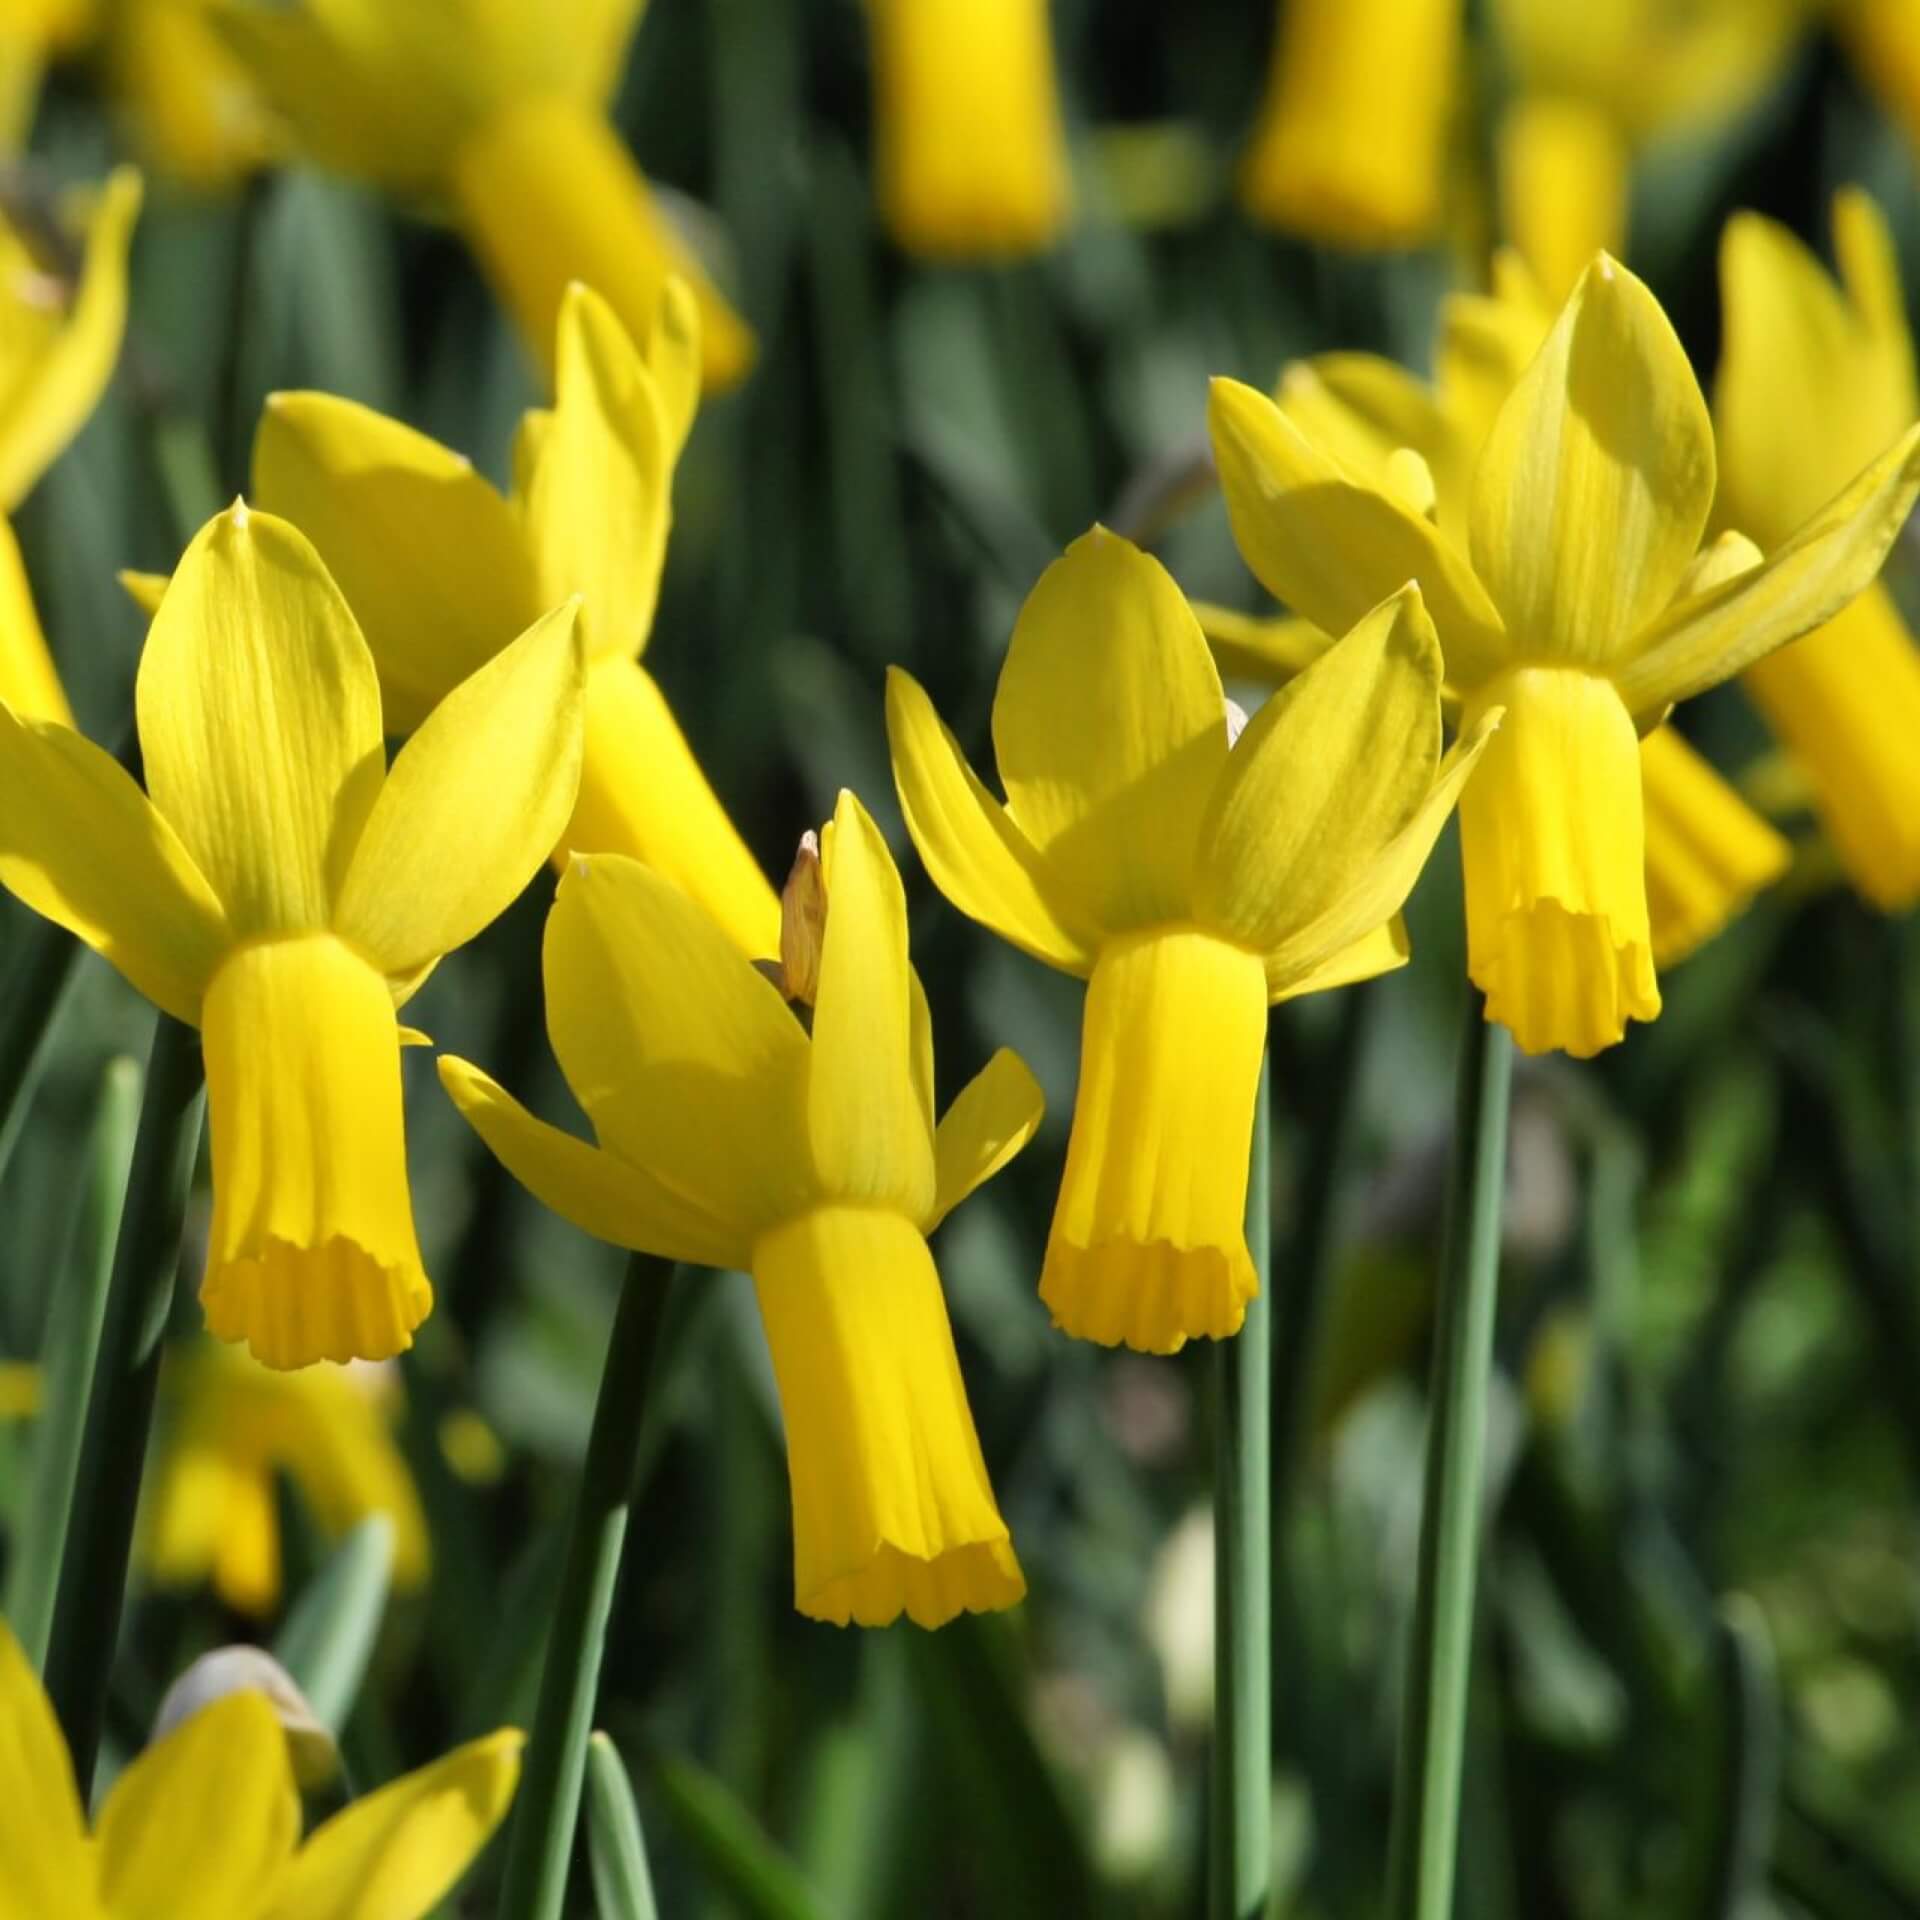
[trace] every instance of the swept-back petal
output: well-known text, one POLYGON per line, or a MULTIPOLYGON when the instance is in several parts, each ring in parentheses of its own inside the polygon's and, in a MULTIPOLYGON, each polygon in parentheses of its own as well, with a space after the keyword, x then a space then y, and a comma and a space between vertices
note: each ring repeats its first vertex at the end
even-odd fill
POLYGON ((1431 787, 1441 751, 1441 652, 1417 587, 1408 584, 1267 701, 1236 743, 1201 829, 1194 905, 1199 918, 1241 944, 1265 953, 1333 907, 1341 891, 1406 825, 1431 787))
POLYGON ((284 1732, 266 1695, 246 1689, 220 1697, 137 1757, 115 1783, 100 1816, 98 1838, 101 1906, 107 1914, 139 1914, 143 1920, 197 1920, 206 1914, 251 1915, 262 1913, 282 1885, 300 1831, 300 1805, 284 1732))
POLYGON ((1409 964, 1412 949, 1402 916, 1397 915, 1339 951, 1304 975, 1268 966, 1269 996, 1274 1003, 1371 979, 1409 964))
POLYGON ((1493 602, 1463 556, 1422 516, 1393 494, 1355 478, 1305 436, 1272 400, 1241 383, 1217 378, 1210 389, 1209 426, 1234 539, 1248 567, 1277 598, 1328 633, 1342 633, 1410 578, 1418 582, 1440 636, 1450 678, 1467 686, 1501 669, 1509 646, 1493 602))
POLYGON ((1612 678, 1635 716, 1647 716, 1733 676, 1767 654, 1830 620, 1872 582, 1920 493, 1920 429, 1908 433, 1761 564, 1705 592, 1681 599, 1637 636, 1630 656, 1612 670, 1612 678))
POLYGON ((404 975, 470 939, 503 911, 548 856, 571 812, 579 781, 585 660, 577 625, 577 603, 571 602, 544 617, 446 697, 399 754, 367 820, 334 913, 335 930, 366 953, 390 977, 404 975))
POLYGON ((1080 976, 1090 972, 1101 935, 1094 920, 1077 906, 1062 879, 975 774, 919 683, 901 668, 887 670, 886 716, 895 780, 909 832, 935 884, 962 911, 1035 958, 1080 976))
POLYGON ((291 520, 311 540, 356 616, 379 671, 388 733, 410 733, 440 699, 562 595, 542 603, 524 530, 509 504, 465 457, 355 401, 317 392, 280 392, 269 395, 255 435, 251 475, 260 507, 291 520))
POLYGON ((1640 629, 1668 603, 1700 541, 1714 495, 1715 463, 1711 421, 1686 355, 1657 301, 1638 278, 1603 254, 1589 267, 1542 348, 1501 410, 1476 465, 1469 525, 1472 559, 1523 655, 1600 668, 1623 656, 1640 629))
POLYGON ((523 1735, 509 1728, 466 1744, 436 1762, 405 1775, 326 1821, 301 1847, 276 1898, 264 1911, 262 1920, 420 1920, 455 1885, 505 1816, 518 1782, 523 1735))
POLYGON ((917 1221, 928 1215, 934 1196, 933 1144, 914 1076, 906 911, 902 885, 878 830, 856 796, 843 788, 838 799, 825 866, 828 908, 814 1013, 808 1087, 808 1124, 815 1166, 823 1191, 837 1200, 890 1207, 917 1221))
POLYGON ((644 1169, 606 1148, 596 1147, 535 1117, 478 1068, 457 1057, 442 1055, 437 1063, 440 1079, 450 1098, 508 1172, 543 1204, 597 1239, 661 1257, 719 1269, 744 1268, 750 1253, 750 1239, 663 1184, 644 1169))
POLYGON ((84 1819, 66 1743, 36 1672, 7 1624, 0 1619, 0 1857, 6 1861, 8 1884, 0 1890, 0 1913, 7 1920, 95 1920, 91 1865, 84 1819))
POLYGON ((1188 910, 1193 873, 1194 835, 1227 752, 1223 690, 1199 626, 1164 567, 1128 542, 1097 526, 1046 569, 1020 612, 994 700, 992 733, 1012 819, 1109 932, 1181 916, 1188 910))
POLYGON ((1044 1116, 1044 1094, 1022 1058, 1002 1047, 961 1091, 940 1121, 934 1137, 936 1176, 933 1210, 922 1230, 930 1234, 960 1202, 1009 1164, 1031 1138, 1044 1116))
POLYGON ((0 700, 22 717, 38 718, 72 726, 72 714, 41 628, 23 560, 9 522, 0 516, 0 700))
POLYGON ((1289 679, 1321 656, 1334 643, 1334 637, 1304 618, 1289 615, 1259 616, 1207 602, 1191 602, 1223 678, 1273 684, 1289 679))
POLYGON ((575 281, 560 304, 555 407, 541 438, 522 505, 544 602, 551 605, 577 592, 585 602, 583 621, 591 657, 639 656, 650 634, 670 524, 673 439, 653 375, 612 307, 592 290, 575 281))
POLYGON ((806 1140, 808 1040, 777 988, 734 948, 722 929, 679 889, 639 863, 616 856, 576 857, 560 883, 544 946, 549 1033, 564 1074, 603 1142, 715 1217, 750 1232, 796 1213, 815 1193, 806 1140))
POLYGON ((0 704, 0 882, 35 910, 69 929, 111 962, 139 991, 176 1018, 197 1023, 202 992, 233 937, 223 907, 173 830, 112 756, 63 725, 20 719, 0 704))
POLYGON ((223 903, 237 935, 323 929, 385 771, 379 688, 374 666, 352 614, 309 541, 288 522, 238 504, 209 521, 189 547, 152 622, 137 678, 137 712, 149 792, 223 903))

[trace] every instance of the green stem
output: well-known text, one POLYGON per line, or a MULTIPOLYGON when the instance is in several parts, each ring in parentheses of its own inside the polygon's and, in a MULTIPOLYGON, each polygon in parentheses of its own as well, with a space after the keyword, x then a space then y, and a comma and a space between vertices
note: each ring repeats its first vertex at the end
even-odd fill
POLYGON ((499 1912, 504 1920, 559 1920, 566 1893, 608 1620, 622 1556, 648 1399, 648 1385, 670 1290, 671 1264, 634 1253, 627 1267, 603 1371, 522 1780, 515 1809, 499 1912))
POLYGON ((127 1570, 168 1313, 180 1260, 183 1218, 204 1114, 203 1071, 198 1033, 162 1013, 156 1024, 116 1247, 102 1333, 90 1391, 70 1524, 60 1570, 45 1669, 47 1690, 66 1733, 83 1803, 90 1792, 125 1593, 127 1570))
POLYGON ((1466 1031, 1459 1064, 1457 1129, 1449 1191, 1444 1262, 1439 1276, 1425 1481, 1414 1620, 1403 1707, 1389 1863, 1389 1920, 1449 1920, 1455 1871, 1481 1517, 1485 1429, 1497 1295, 1512 1057, 1511 1036, 1485 1019, 1481 996, 1470 990, 1466 1031))
POLYGON ((22 927, 16 942, 0 1017, 0 1172, 9 1164, 42 1065, 56 1015, 79 956, 79 943, 61 926, 35 915, 22 927))
POLYGON ((1271 1477, 1270 1062, 1262 1060, 1246 1201, 1246 1237, 1260 1285, 1238 1336, 1214 1345, 1218 1409, 1215 1444, 1215 1719, 1212 1755, 1210 1909, 1212 1920, 1248 1920, 1267 1909, 1271 1862, 1271 1477))

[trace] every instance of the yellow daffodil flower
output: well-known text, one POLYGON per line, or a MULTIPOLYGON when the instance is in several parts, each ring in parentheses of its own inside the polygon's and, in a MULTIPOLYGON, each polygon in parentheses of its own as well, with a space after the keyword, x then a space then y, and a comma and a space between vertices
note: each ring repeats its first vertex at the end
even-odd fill
POLYGON ((656 683, 639 662, 649 638, 670 525, 672 472, 698 403, 698 318, 686 289, 672 282, 643 334, 631 339, 608 304, 582 286, 571 288, 560 314, 557 403, 522 422, 512 494, 504 498, 459 454, 361 405, 319 392, 272 395, 257 433, 252 468, 257 498, 309 534, 355 611, 379 669, 388 728, 408 731, 465 675, 491 658, 545 608, 578 593, 589 661, 584 757, 576 810, 557 838, 560 852, 618 852, 644 860, 698 898, 750 957, 777 951, 779 902, 704 775, 656 683), (398 524, 416 528, 416 538, 395 542, 398 524))
POLYGON ((1286 0, 1280 9, 1267 90, 1241 171, 1240 195, 1255 218, 1329 244, 1360 248, 1400 247, 1428 240, 1441 222, 1447 141, 1460 51, 1461 0, 1286 0))
POLYGON ((1914 149, 1920 152, 1920 7, 1915 0, 1836 0, 1830 9, 1835 31, 1852 58, 1855 71, 1914 149))
POLYGON ((412 198, 445 200, 520 328, 528 349, 545 363, 567 285, 580 278, 599 288, 632 331, 649 327, 669 276, 686 281, 700 306, 704 374, 710 386, 730 386, 746 373, 754 353, 753 337, 654 201, 643 176, 605 116, 643 0, 560 0, 539 7, 486 0, 291 0, 221 0, 215 16, 267 97, 284 113, 298 142, 317 162, 412 198))
POLYGON ((1507 239, 1520 250, 1556 305, 1565 299, 1596 252, 1625 252, 1633 157, 1645 143, 1731 118, 1756 100, 1781 71, 1812 11, 1809 0, 1611 0, 1598 8, 1569 5, 1563 0, 1494 0, 1496 35, 1514 71, 1518 91, 1498 125, 1496 141, 1502 221, 1507 239))
MULTIPOLYGON (((1505 401, 1550 329, 1554 317, 1525 268, 1510 255, 1498 261, 1494 295, 1454 295, 1446 303, 1437 359, 1438 384, 1430 388, 1391 361, 1343 352, 1293 364, 1284 372, 1275 398, 1294 425, 1353 474, 1431 517, 1444 536, 1466 544, 1473 464, 1505 401)), ((1718 932, 1787 869, 1792 850, 1673 728, 1662 726, 1640 741, 1646 824, 1646 872, 1653 960, 1658 969, 1677 964, 1718 932)), ((1331 643, 1329 636, 1296 617, 1284 624, 1238 619, 1218 608, 1197 607, 1217 657, 1255 681, 1289 677, 1331 643)))
POLYGON ((452 691, 387 770, 376 669, 348 607, 306 538, 286 522, 236 503, 195 536, 153 619, 137 677, 137 720, 148 787, 144 795, 111 756, 66 727, 0 711, 0 884, 95 948, 165 1012, 200 1027, 206 1056, 214 1211, 202 1295, 210 1330, 277 1368, 398 1353, 431 1307, 406 1185, 397 1010, 441 955, 474 936, 514 898, 553 844, 577 786, 584 663, 571 603, 549 615, 452 691))
POLYGON ((81 45, 95 25, 96 0, 0 0, 0 152, 12 156, 25 148, 31 129, 46 64, 81 45))
MULTIPOLYGON (((1832 231, 1843 283, 1838 286, 1800 241, 1771 221, 1746 213, 1728 223, 1720 255, 1725 337, 1713 400, 1720 448, 1721 516, 1771 550, 1852 472, 1896 440, 1920 415, 1913 347, 1892 237, 1869 196, 1849 189, 1835 199, 1832 231)), ((1876 905, 1895 912, 1920 902, 1920 651, 1887 590, 1876 583, 1819 632, 1749 668, 1742 684, 1811 779, 1817 812, 1852 882, 1876 905)))
POLYGON ((1670 709, 1829 619, 1870 583, 1920 487, 1920 434, 1910 435, 1829 501, 1763 562, 1740 540, 1698 554, 1715 492, 1715 447, 1705 403, 1681 347, 1653 296, 1631 273, 1603 255, 1590 267, 1474 458, 1464 545, 1401 492, 1376 487, 1306 436, 1269 397, 1230 381, 1216 381, 1209 417, 1236 542, 1262 584, 1297 612, 1332 630, 1391 582, 1417 577, 1435 619, 1467 723, 1492 704, 1508 715, 1461 807, 1470 971, 1496 1018, 1529 1050, 1593 1054, 1660 1010, 1646 888, 1641 735, 1670 709))
POLYGON ((902 248, 940 260, 1009 257, 1044 251, 1056 241, 1070 216, 1072 196, 1058 98, 1047 0, 866 0, 871 25, 878 197, 888 227, 902 248))
POLYGON ((100 50, 110 91, 136 151, 157 171, 198 191, 217 191, 233 187, 272 158, 277 144, 271 116, 251 77, 211 19, 218 0, 114 0, 100 50))
MULTIPOLYGON (((128 250, 142 195, 138 173, 124 168, 112 174, 102 190, 74 202, 72 229, 79 248, 77 260, 52 251, 52 242, 0 217, 0 515, 9 515, 85 423, 107 386, 118 357, 126 319, 128 250)), ((7 520, 0 517, 0 699, 21 713, 67 723, 70 711, 41 629, 20 551, 7 520)))
POLYGON ((0 1622, 0 1920, 157 1920, 157 1916, 195 1914, 223 1920, 422 1920, 457 1882, 504 1817, 518 1783, 522 1735, 509 1729, 478 1739, 360 1799, 301 1840, 301 1803, 287 1736, 267 1694, 249 1689, 224 1694, 149 1746, 120 1774, 90 1829, 64 1740, 42 1687, 10 1630, 0 1622))
POLYGON ((402 1589, 420 1586, 428 1570, 428 1535, 418 1493, 390 1428, 399 1386, 382 1367, 317 1365, 292 1372, 272 1372, 231 1347, 209 1341, 169 1362, 170 1419, 154 1461, 143 1521, 143 1556, 157 1581, 174 1586, 210 1579, 222 1602, 239 1612, 260 1617, 279 1605, 282 1572, 275 1478, 286 1472, 324 1533, 335 1539, 372 1514, 387 1514, 394 1527, 394 1579, 402 1589))
POLYGON ((1096 528, 1045 571, 1020 613, 993 704, 993 734, 1004 805, 979 781, 918 683, 897 668, 889 675, 888 720, 895 774, 909 829, 935 883, 961 910, 1035 957, 1088 980, 1079 1084, 1064 1176, 1039 1289, 1056 1323, 1071 1335, 1158 1352, 1237 1331, 1257 1286, 1242 1221, 1268 1004, 1404 965, 1408 950, 1396 917, 1494 724, 1481 715, 1466 746, 1441 761, 1441 653, 1416 588, 1395 592, 1272 699, 1233 743, 1220 678, 1196 620, 1163 568, 1128 542, 1096 528))
POLYGON ((536 1120, 473 1065, 447 1057, 439 1065, 448 1093, 505 1166, 544 1203, 601 1239, 693 1264, 752 1271, 785 1419, 794 1516, 796 1606, 835 1624, 883 1625, 904 1611, 922 1627, 1019 1601, 1025 1584, 988 1482, 927 1237, 950 1209, 1015 1156, 1040 1120, 1040 1091, 1016 1055, 998 1052, 934 1127, 931 1024, 908 958, 904 893, 883 841, 856 798, 843 792, 821 849, 826 919, 810 962, 804 913, 789 930, 784 982, 800 989, 817 966, 810 1032, 768 976, 739 954, 699 906, 643 866, 618 857, 577 857, 561 882, 544 948, 549 1033, 566 1079, 595 1127, 597 1148, 536 1120))

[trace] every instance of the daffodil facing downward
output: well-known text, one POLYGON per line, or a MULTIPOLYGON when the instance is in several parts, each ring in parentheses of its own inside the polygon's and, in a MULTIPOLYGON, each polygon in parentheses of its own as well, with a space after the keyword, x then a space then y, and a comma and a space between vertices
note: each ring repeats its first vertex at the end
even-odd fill
POLYGON ((508 904, 543 860, 571 806, 578 777, 583 661, 571 603, 546 616, 451 692, 387 769, 375 667, 350 612, 308 541, 288 523, 236 503, 195 536, 152 621, 135 689, 146 793, 106 753, 66 727, 0 710, 0 883, 101 953, 162 1010, 202 1029, 213 1165, 213 1220, 201 1295, 210 1329, 273 1367, 392 1355, 406 1347, 432 1299, 415 1236, 405 1168, 397 1010, 441 955, 472 937, 508 904))
POLYGON ((227 1920, 422 1920, 454 1886, 504 1817, 518 1782, 522 1736, 508 1729, 480 1738, 356 1801, 301 1840, 301 1802, 288 1733, 270 1696, 251 1688, 225 1693, 155 1740, 117 1779, 91 1828, 52 1707, 10 1629, 0 1625, 0 1920, 144 1920, 189 1913, 227 1920))
POLYGON ((688 283, 701 309, 704 377, 715 387, 734 384, 752 364, 754 338, 665 215, 606 113, 643 0, 566 0, 536 7, 485 0, 291 0, 218 0, 214 16, 265 95, 285 116, 298 143, 318 162, 419 201, 447 201, 536 358, 547 361, 565 288, 578 278, 597 286, 632 330, 646 328, 670 276, 688 283))
POLYGON ((612 856, 576 858, 562 880, 544 944, 548 1029, 563 1072, 599 1137, 595 1147, 535 1119, 473 1065, 443 1057, 441 1077, 462 1111, 513 1175, 556 1211, 602 1239, 672 1259, 753 1274, 785 1418, 794 1515, 796 1604, 803 1613, 836 1623, 885 1624, 904 1611, 923 1627, 1017 1602, 1025 1585, 988 1482, 927 1237, 953 1207, 1018 1153, 1041 1117, 1040 1091, 1016 1055, 998 1052, 934 1126, 931 1023, 908 959, 904 895, 883 841, 858 800, 842 793, 812 882, 796 886, 780 985, 747 959, 688 896, 636 862, 612 856))
POLYGON ((670 527, 672 474, 699 401, 699 316, 685 287, 671 282, 637 336, 586 287, 571 287, 559 315, 556 406, 527 414, 517 443, 513 492, 504 498, 461 455, 359 404, 316 392, 272 395, 256 433, 252 470, 257 499, 307 532, 357 616, 379 669, 389 729, 405 732, 545 609, 578 594, 588 658, 584 758, 576 809, 555 837, 560 852, 619 852, 645 861, 698 898, 750 957, 774 954, 779 936, 778 900, 717 799, 656 683, 644 666, 670 527), (414 529, 404 543, 392 537, 396 524, 414 529))
POLYGON ((896 779, 910 832, 936 884, 961 910, 1035 957, 1088 980, 1077 1104, 1039 1291, 1058 1325, 1072 1335, 1159 1352, 1238 1331, 1257 1283, 1242 1229, 1250 1144, 1269 1004, 1404 965, 1408 952, 1396 916, 1498 718, 1484 713, 1463 747, 1441 760, 1441 653, 1416 588, 1395 592, 1264 706, 1235 742, 1218 673, 1193 614, 1157 561, 1098 528, 1046 570, 1020 613, 995 697, 992 728, 1004 805, 979 781, 917 682, 897 669, 889 676, 888 721, 896 779))
POLYGON ((1391 581, 1417 577, 1436 621, 1466 724, 1496 705, 1507 717, 1462 805, 1470 974, 1525 1049, 1591 1054, 1621 1039, 1628 1019, 1653 1019, 1660 1005, 1649 920, 1640 739, 1675 703, 1724 680, 1835 615, 1870 583, 1920 488, 1920 433, 1900 441, 1790 534, 1763 563, 1739 538, 1700 553, 1717 477, 1711 422, 1686 357, 1652 294, 1606 255, 1592 263, 1474 457, 1464 545, 1399 493, 1371 486, 1303 434, 1269 398, 1229 380, 1214 383, 1212 435, 1237 542, 1250 567, 1275 596, 1324 627, 1335 628, 1391 581))

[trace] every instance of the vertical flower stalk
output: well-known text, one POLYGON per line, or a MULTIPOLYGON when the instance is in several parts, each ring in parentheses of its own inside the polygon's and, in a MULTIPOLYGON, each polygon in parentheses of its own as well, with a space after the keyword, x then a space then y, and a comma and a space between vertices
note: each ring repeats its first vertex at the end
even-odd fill
POLYGON ((1446 1920, 1451 1915, 1480 1533, 1486 1417, 1497 1293, 1512 1057, 1512 1036, 1487 1018, 1479 992, 1470 992, 1459 1070, 1457 1123, 1433 1354, 1427 1454, 1413 1632, 1402 1713, 1389 1863, 1389 1920, 1446 1920))

